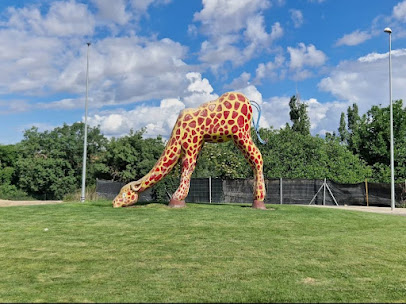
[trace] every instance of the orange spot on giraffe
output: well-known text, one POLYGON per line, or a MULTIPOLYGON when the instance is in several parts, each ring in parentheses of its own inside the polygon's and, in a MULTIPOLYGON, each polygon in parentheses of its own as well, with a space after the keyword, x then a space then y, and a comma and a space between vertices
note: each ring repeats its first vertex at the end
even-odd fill
POLYGON ((238 118, 237 122, 239 127, 242 128, 244 127, 244 118, 241 114, 238 118))
POLYGON ((239 100, 242 102, 244 102, 246 99, 243 95, 239 94, 237 94, 238 101, 239 100))
POLYGON ((242 114, 246 116, 247 114, 247 110, 248 112, 247 107, 247 106, 248 105, 244 104, 241 109, 242 114))

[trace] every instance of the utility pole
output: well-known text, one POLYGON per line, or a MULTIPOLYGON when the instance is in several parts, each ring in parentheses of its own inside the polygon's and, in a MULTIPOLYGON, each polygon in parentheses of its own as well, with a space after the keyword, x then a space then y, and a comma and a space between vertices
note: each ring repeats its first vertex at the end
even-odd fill
POLYGON ((388 27, 384 29, 384 33, 385 32, 389 34, 389 88, 390 110, 390 157, 391 179, 391 210, 393 211, 395 208, 395 198, 394 165, 394 145, 393 122, 393 113, 392 90, 392 75, 391 52, 391 38, 392 30, 388 27))
POLYGON ((89 50, 91 43, 87 42, 87 59, 86 80, 86 88, 85 109, 85 115, 84 136, 84 141, 83 156, 82 177, 82 186, 81 197, 80 201, 83 203, 85 200, 85 196, 86 176, 86 170, 87 150, 87 131, 88 127, 87 126, 88 106, 88 83, 89 63, 89 50))

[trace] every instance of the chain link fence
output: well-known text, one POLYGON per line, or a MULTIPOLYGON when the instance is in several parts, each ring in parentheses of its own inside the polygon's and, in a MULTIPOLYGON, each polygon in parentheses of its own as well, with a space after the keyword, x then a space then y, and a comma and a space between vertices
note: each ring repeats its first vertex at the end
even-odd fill
MULTIPOLYGON (((340 205, 391 206, 390 188, 390 184, 380 183, 371 183, 367 182, 355 184, 340 184, 330 180, 286 179, 267 179, 265 183, 267 191, 265 202, 272 204, 303 204, 332 205, 336 204, 340 205)), ((189 193, 185 201, 192 203, 251 203, 253 199, 253 179, 229 179, 207 178, 192 178, 189 193)), ((119 192, 124 183, 102 180, 97 180, 96 193, 101 197, 109 199, 113 199, 119 192)), ((406 202, 406 182, 404 183, 395 185, 396 202, 396 206, 403 206, 406 202)), ((154 200, 150 189, 140 194, 139 202, 149 202, 154 200)), ((168 194, 167 200, 169 201, 170 195, 176 191, 175 185, 165 190, 168 194)))

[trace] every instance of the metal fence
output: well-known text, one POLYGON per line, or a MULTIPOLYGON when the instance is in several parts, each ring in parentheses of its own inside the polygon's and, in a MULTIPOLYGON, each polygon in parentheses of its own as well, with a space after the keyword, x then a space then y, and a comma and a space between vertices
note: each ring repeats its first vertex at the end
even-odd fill
MULTIPOLYGON (((355 184, 342 184, 327 180, 289 179, 266 179, 265 184, 267 191, 265 202, 272 204, 288 204, 349 205, 391 206, 390 189, 390 184, 380 183, 371 183, 367 182, 355 184)), ((192 178, 189 193, 185 201, 193 203, 251 203, 253 198, 253 179, 229 179, 205 178, 192 178)), ((99 196, 110 199, 113 199, 119 192, 124 183, 102 180, 97 180, 96 192, 99 196)), ((395 185, 396 203, 397 207, 406 203, 406 182, 404 183, 395 185)), ((139 200, 146 202, 154 200, 152 195, 151 188, 146 191, 141 193, 139 200)), ((167 193, 173 193, 176 189, 176 185, 173 189, 166 189, 167 193)))

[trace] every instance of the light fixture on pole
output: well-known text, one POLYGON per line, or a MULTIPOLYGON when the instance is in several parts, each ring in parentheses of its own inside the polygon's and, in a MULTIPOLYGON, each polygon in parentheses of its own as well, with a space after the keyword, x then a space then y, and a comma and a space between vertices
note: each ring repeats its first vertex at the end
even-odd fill
POLYGON ((385 32, 389 34, 389 88, 390 110, 390 157, 391 179, 391 210, 394 210, 395 206, 395 192, 394 171, 394 146, 393 123, 393 113, 392 90, 392 74, 391 51, 391 38, 392 30, 388 27, 384 29, 384 33, 385 32))
POLYGON ((80 201, 83 203, 85 200, 86 170, 87 149, 87 129, 88 129, 87 125, 88 105, 88 83, 89 63, 89 50, 91 43, 87 42, 87 59, 86 80, 86 88, 85 109, 85 114, 84 135, 84 142, 83 155, 82 176, 82 182, 81 197, 80 201))

